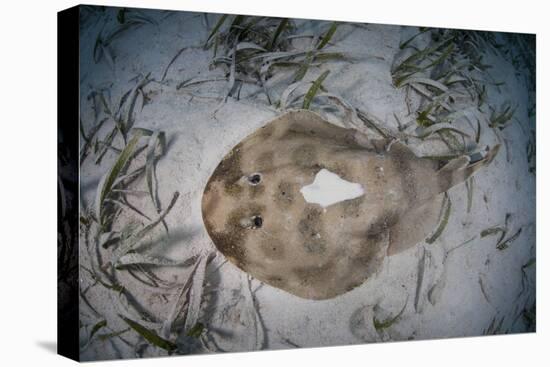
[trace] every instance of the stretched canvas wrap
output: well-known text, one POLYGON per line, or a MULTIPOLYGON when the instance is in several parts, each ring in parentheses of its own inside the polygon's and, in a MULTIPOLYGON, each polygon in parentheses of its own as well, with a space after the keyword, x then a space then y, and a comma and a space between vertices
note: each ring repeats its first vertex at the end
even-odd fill
POLYGON ((536 329, 535 286, 535 151, 535 35, 408 26, 96 6, 78 6, 59 13, 58 234, 58 353, 84 361, 283 349, 530 332, 536 329))

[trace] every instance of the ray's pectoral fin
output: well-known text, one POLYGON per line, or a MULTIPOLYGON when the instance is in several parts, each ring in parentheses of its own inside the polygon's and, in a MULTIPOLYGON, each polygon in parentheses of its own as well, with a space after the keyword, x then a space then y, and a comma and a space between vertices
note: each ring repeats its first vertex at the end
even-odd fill
POLYGON ((389 244, 387 254, 392 255, 406 250, 425 240, 432 231, 436 227, 440 212, 444 195, 440 194, 435 196, 430 200, 412 209, 401 215, 399 221, 392 226, 389 231, 389 244))

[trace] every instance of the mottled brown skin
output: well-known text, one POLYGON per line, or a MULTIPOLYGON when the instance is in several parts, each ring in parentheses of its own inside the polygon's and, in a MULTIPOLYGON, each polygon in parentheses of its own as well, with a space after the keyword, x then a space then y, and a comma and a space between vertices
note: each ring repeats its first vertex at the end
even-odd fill
POLYGON ((482 161, 470 165, 467 158, 456 159, 440 170, 439 163, 432 160, 418 158, 406 147, 400 143, 390 144, 382 140, 372 141, 358 131, 334 126, 312 112, 300 110, 289 112, 277 118, 243 140, 220 163, 207 183, 202 200, 203 219, 207 230, 217 248, 233 263, 259 280, 303 298, 312 299, 329 299, 355 288, 377 271, 384 257, 406 249, 423 240, 433 230, 440 207, 440 195, 454 185, 463 181, 481 166, 487 164, 496 153, 496 148, 482 161), (360 183, 366 192, 363 196, 331 205, 325 209, 316 204, 306 203, 299 188, 312 183, 317 172, 323 168, 330 170, 349 182, 360 183))

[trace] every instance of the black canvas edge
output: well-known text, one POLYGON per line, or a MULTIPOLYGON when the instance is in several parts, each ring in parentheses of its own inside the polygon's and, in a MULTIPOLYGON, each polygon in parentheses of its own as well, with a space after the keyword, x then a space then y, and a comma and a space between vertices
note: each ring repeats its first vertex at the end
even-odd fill
POLYGON ((58 253, 57 276, 58 299, 57 312, 57 353, 73 360, 79 360, 79 315, 78 256, 79 170, 79 59, 79 5, 57 13, 57 88, 58 168, 57 212, 58 224, 58 240, 57 249, 58 253))

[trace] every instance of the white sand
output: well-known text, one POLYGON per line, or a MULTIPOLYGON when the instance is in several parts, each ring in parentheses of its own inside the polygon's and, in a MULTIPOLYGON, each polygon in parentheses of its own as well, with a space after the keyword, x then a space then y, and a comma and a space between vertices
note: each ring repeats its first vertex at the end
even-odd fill
MULTIPOLYGON (((508 143, 509 163, 504 145, 492 164, 475 176, 472 210, 467 214, 467 195, 464 183, 451 189, 452 211, 446 230, 433 244, 420 243, 416 247, 387 259, 378 274, 351 292, 327 301, 304 300, 254 280, 251 284, 260 319, 255 316, 247 289, 247 275, 228 262, 218 268, 224 259, 220 253, 207 268, 206 291, 216 290, 205 296, 200 319, 208 328, 220 347, 229 351, 245 351, 261 347, 270 349, 337 345, 383 341, 482 335, 494 319, 496 324, 504 317, 500 332, 523 332, 526 327, 520 314, 524 307, 530 307, 534 299, 534 267, 528 270, 529 287, 517 300, 522 286, 522 266, 535 256, 535 176, 529 173, 525 150, 533 124, 527 116, 527 87, 522 76, 504 59, 489 53, 484 62, 494 66, 488 71, 499 81, 506 81, 499 93, 495 87, 488 87, 488 102, 496 107, 508 100, 518 105, 515 122, 501 132, 508 143), (494 225, 503 225, 506 212, 511 214, 509 236, 521 227, 523 233, 505 251, 495 249, 496 236, 479 237, 480 231, 494 225), (407 302, 399 321, 378 333, 372 323, 373 315, 380 321, 397 314, 407 302), (420 259, 424 259, 424 276, 415 306, 420 259), (449 250, 475 236, 473 241, 446 255, 449 250), (263 323, 265 335, 254 330, 257 322, 263 323)), ((165 208, 175 190, 183 194, 166 220, 171 234, 167 239, 160 228, 149 247, 149 253, 175 260, 184 260, 196 253, 215 249, 205 230, 201 215, 201 196, 209 176, 225 154, 236 144, 281 112, 266 103, 265 95, 251 86, 243 86, 240 100, 229 98, 225 104, 214 98, 191 97, 190 92, 215 97, 225 88, 225 83, 210 83, 177 91, 174 87, 181 81, 198 76, 208 77, 224 75, 220 69, 208 70, 212 52, 194 48, 183 52, 167 72, 167 85, 151 82, 144 88, 151 101, 141 110, 141 96, 137 104, 135 126, 165 131, 168 141, 168 150, 157 166, 159 198, 165 208)), ((151 72, 153 78, 160 79, 167 64, 182 47, 201 45, 209 33, 200 14, 178 13, 163 20, 159 26, 146 25, 123 34, 112 43, 114 71, 105 58, 95 65, 92 54, 95 39, 103 21, 89 22, 81 34, 81 111, 84 128, 88 132, 94 123, 91 101, 86 98, 92 88, 108 87, 113 103, 117 104, 123 94, 136 85, 135 77, 151 72)), ((312 80, 326 69, 332 70, 324 84, 331 93, 340 95, 357 107, 375 116, 394 130, 397 126, 394 114, 404 121, 409 120, 403 89, 393 88, 390 69, 399 50, 399 43, 414 33, 414 29, 375 25, 360 28, 341 25, 332 40, 354 57, 352 62, 327 62, 320 68, 311 68, 305 79, 312 80)), ((117 156, 110 151, 98 167, 89 156, 81 168, 81 194, 84 205, 93 205, 97 184, 117 156)), ((168 315, 173 299, 142 287, 130 278, 121 279, 140 303, 161 321, 168 315)), ((88 293, 89 300, 108 321, 110 332, 127 327, 116 315, 120 310, 113 306, 113 293, 95 285, 88 293)), ((133 357, 134 350, 116 338, 109 342, 94 341, 81 355, 86 360, 133 357)), ((291 72, 281 72, 267 84, 272 98, 279 95, 290 80, 291 72)), ((166 279, 184 281, 191 268, 158 269, 157 274, 166 279)), ((133 198, 133 204, 152 216, 155 212, 148 196, 133 198)), ((431 144, 411 147, 418 153, 444 153, 444 146, 431 144)), ((494 146, 499 141, 485 124, 480 146, 494 146)), ((146 348, 144 356, 165 355, 156 348, 146 348)), ((98 318, 82 315, 82 323, 92 325, 98 318)), ((136 333, 128 332, 123 336, 134 344, 138 339, 136 333)), ((319 33, 319 26, 305 22, 304 29, 319 33)), ((81 272, 82 287, 91 284, 86 273, 81 272)), ((81 335, 84 342, 90 330, 90 326, 81 328, 81 335)), ((80 251, 83 265, 88 261, 85 251, 80 251)), ((325 115, 337 124, 339 116, 325 115)), ((113 122, 99 133, 107 134, 113 122)), ((216 17, 209 16, 210 28, 216 17)), ((145 182, 136 183, 144 190, 145 182)), ((89 314, 84 306, 81 313, 89 314)))

